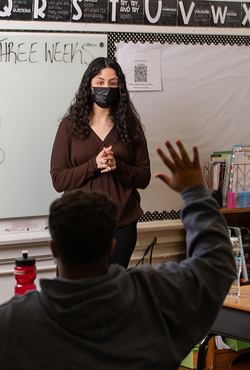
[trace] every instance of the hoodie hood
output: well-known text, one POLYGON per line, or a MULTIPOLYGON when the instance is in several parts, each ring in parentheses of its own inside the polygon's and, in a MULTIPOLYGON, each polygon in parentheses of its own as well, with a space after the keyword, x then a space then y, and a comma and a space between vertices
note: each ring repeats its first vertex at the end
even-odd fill
POLYGON ((111 265, 107 273, 97 278, 78 280, 71 280, 59 278, 51 280, 43 279, 39 280, 42 288, 40 295, 42 305, 51 317, 61 326, 73 334, 79 336, 92 340, 100 340, 113 333, 120 330, 132 310, 136 298, 134 285, 130 274, 124 274, 124 268, 118 265, 111 265))

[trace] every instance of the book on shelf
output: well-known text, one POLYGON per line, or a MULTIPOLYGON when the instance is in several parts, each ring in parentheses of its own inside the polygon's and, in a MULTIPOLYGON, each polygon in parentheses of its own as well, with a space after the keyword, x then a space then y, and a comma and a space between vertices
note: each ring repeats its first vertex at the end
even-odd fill
POLYGON ((228 156, 231 156, 231 151, 216 151, 218 152, 213 152, 213 154, 211 154, 210 158, 211 162, 224 162, 226 161, 228 156))
POLYGON ((211 154, 210 158, 210 162, 212 165, 213 187, 213 189, 222 191, 223 206, 227 205, 226 204, 227 190, 228 192, 227 185, 227 181, 229 169, 230 160, 231 156, 231 151, 215 151, 211 154))

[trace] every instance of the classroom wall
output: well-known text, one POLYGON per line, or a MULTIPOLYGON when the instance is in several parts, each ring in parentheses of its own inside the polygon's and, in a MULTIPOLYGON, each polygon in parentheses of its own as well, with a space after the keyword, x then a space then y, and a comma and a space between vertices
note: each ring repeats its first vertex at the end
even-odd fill
MULTIPOLYGON (((0 31, 12 30, 35 31, 39 30, 48 31, 91 32, 105 32, 103 33, 116 32, 120 33, 122 32, 149 33, 156 34, 161 33, 177 35, 216 35, 237 36, 250 35, 250 30, 246 28, 242 29, 218 28, 211 28, 171 27, 138 25, 98 24, 91 24, 85 23, 77 24, 54 22, 38 22, 2 21, 0 18, 0 31)), ((0 238, 4 238, 5 233, 19 232, 18 233, 28 230, 44 230, 47 226, 47 216, 42 216, 11 218, 4 218, 0 220, 0 238)), ((144 193, 142 193, 142 202, 144 203, 146 199, 150 199, 151 194, 147 193, 144 197, 144 193)), ((143 122, 147 114, 144 110, 142 113, 143 122)), ((157 191, 153 197, 157 196, 157 191)))

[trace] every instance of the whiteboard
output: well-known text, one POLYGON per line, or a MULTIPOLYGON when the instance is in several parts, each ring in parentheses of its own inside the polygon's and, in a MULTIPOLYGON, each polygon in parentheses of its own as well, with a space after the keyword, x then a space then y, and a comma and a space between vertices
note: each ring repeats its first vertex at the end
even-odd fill
POLYGON ((116 56, 126 74, 127 64, 123 66, 119 51, 144 50, 161 50, 161 67, 162 91, 150 92, 131 92, 130 96, 141 117, 141 120, 145 127, 151 162, 152 177, 149 186, 140 192, 142 200, 142 207, 145 212, 177 211, 183 207, 183 203, 179 194, 175 193, 159 180, 152 176, 158 172, 169 172, 159 158, 156 152, 156 147, 160 147, 167 153, 164 143, 167 139, 174 143, 178 139, 182 140, 191 156, 194 144, 198 146, 201 162, 208 162, 213 151, 231 150, 233 145, 240 144, 250 144, 250 130, 249 126, 250 108, 250 46, 204 44, 204 45, 147 43, 120 42, 116 44, 117 49, 116 56))
POLYGON ((0 218, 11 218, 47 215, 49 211, 49 205, 58 195, 53 188, 50 176, 50 159, 53 142, 60 120, 66 112, 78 89, 82 77, 89 63, 98 56, 107 56, 107 36, 103 34, 92 34, 5 32, 0 32, 0 172, 0 218))

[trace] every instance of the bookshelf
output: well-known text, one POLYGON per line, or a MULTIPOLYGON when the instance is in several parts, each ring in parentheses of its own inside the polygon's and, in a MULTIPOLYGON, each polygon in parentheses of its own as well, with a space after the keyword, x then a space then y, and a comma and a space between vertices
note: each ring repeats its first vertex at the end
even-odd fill
POLYGON ((243 227, 250 229, 250 207, 234 208, 228 208, 225 206, 227 203, 227 196, 228 192, 233 191, 245 191, 249 190, 250 186, 250 164, 233 164, 214 162, 203 162, 203 177, 205 186, 209 189, 217 190, 221 190, 222 193, 223 203, 224 206, 221 208, 221 212, 225 218, 228 226, 243 227), (234 182, 231 181, 229 186, 228 178, 232 175, 233 176, 231 180, 234 178, 234 182), (242 185, 244 182, 244 186, 242 185))
POLYGON ((229 226, 233 226, 241 228, 242 227, 250 228, 250 208, 243 208, 229 209, 225 207, 223 207, 222 209, 221 207, 221 212, 225 218, 228 225, 229 226))

